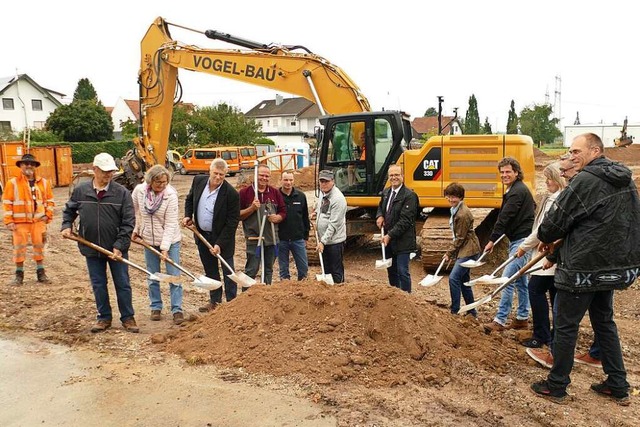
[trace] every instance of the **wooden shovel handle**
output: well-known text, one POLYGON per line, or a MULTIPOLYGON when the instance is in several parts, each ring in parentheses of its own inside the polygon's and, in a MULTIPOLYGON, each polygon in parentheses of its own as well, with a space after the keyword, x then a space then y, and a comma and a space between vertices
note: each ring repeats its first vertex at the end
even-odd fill
POLYGON ((213 247, 204 237, 197 229, 195 225, 189 225, 184 227, 186 228, 193 232, 200 241, 207 246, 208 249, 212 251, 213 247))
POLYGON ((120 262, 124 262, 123 258, 106 249, 87 240, 75 234, 72 233, 68 235, 63 236, 63 237, 76 241, 85 245, 108 256, 113 259, 120 262))

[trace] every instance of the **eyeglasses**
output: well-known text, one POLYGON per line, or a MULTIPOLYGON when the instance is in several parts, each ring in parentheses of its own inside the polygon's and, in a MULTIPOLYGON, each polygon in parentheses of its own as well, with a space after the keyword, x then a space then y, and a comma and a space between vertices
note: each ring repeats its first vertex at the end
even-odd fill
POLYGON ((560 172, 563 173, 570 170, 574 169, 575 166, 570 166, 572 167, 564 168, 559 168, 560 172))

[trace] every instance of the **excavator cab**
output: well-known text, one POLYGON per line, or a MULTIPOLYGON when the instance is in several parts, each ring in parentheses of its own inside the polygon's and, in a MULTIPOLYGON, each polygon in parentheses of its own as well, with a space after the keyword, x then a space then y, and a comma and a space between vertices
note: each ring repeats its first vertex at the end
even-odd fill
POLYGON ((336 186, 347 196, 373 196, 377 197, 386 184, 388 167, 395 162, 406 148, 411 138, 410 123, 401 112, 391 111, 387 112, 370 112, 336 116, 326 116, 319 120, 324 127, 318 161, 320 169, 328 169, 334 172, 336 186))

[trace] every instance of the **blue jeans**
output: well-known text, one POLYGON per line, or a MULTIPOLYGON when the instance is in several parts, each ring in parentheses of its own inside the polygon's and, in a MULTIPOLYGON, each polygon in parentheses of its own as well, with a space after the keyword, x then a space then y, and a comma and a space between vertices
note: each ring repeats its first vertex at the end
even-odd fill
POLYGON ((279 240, 278 247, 279 278, 287 280, 291 278, 289 270, 289 252, 293 255, 297 270, 297 277, 299 281, 307 277, 308 271, 308 263, 305 240, 301 239, 300 240, 290 241, 279 240))
MULTIPOLYGON (((114 284, 116 290, 117 302, 120 313, 120 319, 122 322, 134 316, 134 311, 132 301, 132 292, 129 279, 128 270, 128 265, 105 257, 86 257, 86 261, 98 313, 97 320, 112 320, 112 311, 109 299, 108 289, 107 264, 108 264, 114 284)), ((128 259, 128 253, 124 252, 121 257, 128 259)))
MULTIPOLYGON (((518 296, 518 305, 516 315, 516 320, 527 320, 529 313, 529 306, 528 283, 527 276, 523 275, 519 279, 512 283, 502 290, 498 311, 494 319, 495 322, 505 326, 509 315, 512 309, 514 286, 517 290, 518 296)), ((510 277, 519 271, 529 260, 529 253, 515 260, 507 265, 503 273, 502 277, 510 277)), ((509 246, 509 256, 514 255, 525 238, 512 241, 509 246)))
MULTIPOLYGON (((211 254, 208 248, 200 239, 196 239, 196 243, 198 250, 201 262, 205 271, 205 276, 217 280, 221 281, 220 268, 224 269, 226 267, 219 266, 219 262, 218 258, 211 254)), ((224 281, 224 290, 226 301, 229 302, 233 300, 237 295, 237 284, 227 276, 231 272, 223 271, 224 281)), ((222 287, 215 290, 209 291, 209 299, 212 304, 218 304, 222 302, 222 295, 223 289, 222 287)), ((234 269, 233 253, 228 254, 220 254, 233 270, 234 269)), ((203 236, 207 239, 208 234, 203 232, 203 236)))
MULTIPOLYGON (((246 249, 246 256, 245 273, 250 277, 255 279, 259 270, 261 261, 261 257, 256 255, 256 251, 257 245, 248 243, 246 249)), ((260 250, 264 251, 264 272, 265 284, 272 284, 273 266, 275 259, 275 245, 262 246, 260 250)))
POLYGON ((557 290, 554 285, 554 276, 544 275, 532 275, 528 283, 530 300, 533 322, 533 338, 537 339, 543 343, 548 345, 552 342, 552 337, 549 316, 549 300, 552 308, 557 290), (547 299, 547 291, 549 294, 549 299, 547 299))
POLYGON ((587 311, 600 346, 602 366, 604 371, 608 376, 604 383, 614 391, 628 391, 629 385, 626 379, 626 373, 616 325, 613 319, 613 291, 604 291, 577 293, 568 292, 558 289, 555 301, 556 310, 553 353, 554 363, 548 377, 549 387, 555 389, 566 389, 570 382, 570 375, 574 361, 574 355, 580 322, 587 311))
MULTIPOLYGON (((449 284, 451 299, 451 314, 457 314, 460 309, 460 299, 462 295, 466 304, 470 304, 474 302, 474 297, 472 287, 464 286, 464 283, 470 281, 470 268, 461 266, 461 264, 469 260, 477 260, 478 256, 477 254, 469 257, 458 258, 455 263, 449 275, 449 284)), ((475 317, 477 316, 477 311, 474 308, 467 313, 475 317)))
MULTIPOLYGON (((150 301, 150 310, 162 310, 163 306, 161 295, 160 284, 158 281, 147 279, 148 287, 148 293, 150 301)), ((182 312, 182 308, 183 290, 180 284, 169 283, 170 291, 171 313, 182 312)), ((160 258, 152 252, 145 248, 145 257, 146 267, 149 272, 154 273, 161 272, 160 258)), ((177 264, 180 265, 180 243, 179 241, 170 245, 169 254, 169 258, 177 264)), ((177 276, 181 273, 179 269, 165 261, 165 269, 167 274, 177 276)), ((160 247, 154 247, 159 251, 160 247)))
POLYGON ((410 253, 404 253, 391 256, 392 261, 392 265, 387 269, 389 284, 406 292, 411 294, 411 280, 409 268, 410 253))

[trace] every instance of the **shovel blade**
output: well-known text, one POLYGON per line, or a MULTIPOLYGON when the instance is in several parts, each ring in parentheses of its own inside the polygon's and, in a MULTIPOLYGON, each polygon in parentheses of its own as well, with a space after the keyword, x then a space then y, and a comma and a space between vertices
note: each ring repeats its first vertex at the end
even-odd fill
POLYGON ((490 301, 491 299, 491 294, 489 294, 474 302, 470 304, 461 307, 459 311, 458 310, 458 314, 463 314, 481 305, 490 301))
POLYGON ((331 274, 317 274, 316 276, 316 280, 320 282, 324 282, 329 285, 334 285, 334 283, 333 278, 331 274))
POLYGON ((214 290, 218 289, 222 286, 222 282, 205 276, 203 275, 199 275, 196 280, 192 282, 194 286, 202 289, 209 290, 214 290))
POLYGON ((494 279, 494 276, 488 275, 484 275, 482 276, 477 278, 469 281, 470 282, 464 282, 463 284, 468 287, 471 287, 477 284, 485 284, 490 280, 494 279))
POLYGON ((235 272, 237 273, 227 275, 230 279, 234 281, 235 283, 244 287, 250 287, 258 283, 257 282, 257 281, 244 273, 240 272, 235 272))
POLYGON ((505 283, 508 279, 508 277, 495 277, 491 278, 488 278, 481 280, 478 281, 479 284, 490 285, 500 285, 505 283))
POLYGON ((375 267, 377 269, 388 269, 392 264, 392 259, 387 259, 385 260, 376 260, 375 267))
POLYGON ((480 261, 480 262, 472 260, 468 260, 460 264, 462 267, 469 268, 474 268, 479 267, 485 264, 485 262, 484 261, 480 261))
POLYGON ((419 283, 421 286, 428 287, 436 285, 442 278, 442 276, 438 276, 429 274, 429 275, 425 276, 419 283))

